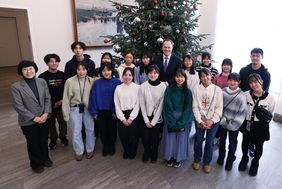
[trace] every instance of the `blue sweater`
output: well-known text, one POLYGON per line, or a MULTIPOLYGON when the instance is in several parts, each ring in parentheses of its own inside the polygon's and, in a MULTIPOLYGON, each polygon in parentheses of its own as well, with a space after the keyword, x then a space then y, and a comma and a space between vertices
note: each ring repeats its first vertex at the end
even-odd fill
POLYGON ((101 78, 94 82, 94 83, 91 90, 89 100, 88 110, 91 116, 96 116, 100 110, 109 110, 113 113, 115 113, 114 97, 114 92, 117 85, 121 84, 120 80, 115 78, 113 78, 109 80, 103 79, 105 78, 101 78))

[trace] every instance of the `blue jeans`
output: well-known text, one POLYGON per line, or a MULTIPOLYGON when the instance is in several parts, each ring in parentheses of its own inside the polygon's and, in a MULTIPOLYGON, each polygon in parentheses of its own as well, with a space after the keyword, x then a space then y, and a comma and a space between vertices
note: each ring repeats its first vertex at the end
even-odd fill
POLYGON ((82 121, 83 121, 85 129, 86 135, 86 152, 93 152, 94 150, 95 143, 94 126, 94 121, 87 109, 87 107, 85 107, 85 112, 83 113, 79 113, 79 107, 71 107, 69 124, 71 128, 72 132, 72 138, 73 148, 77 156, 83 154, 84 150, 84 146, 82 138, 81 129, 82 131, 82 121))
POLYGON ((202 146, 204 139, 205 141, 204 154, 203 161, 204 165, 209 165, 212 159, 213 153, 213 141, 219 127, 219 122, 212 125, 211 129, 205 129, 199 128, 196 124, 196 131, 194 147, 194 162, 198 163, 201 161, 202 155, 202 146), (206 134, 206 139, 205 136, 205 132, 206 134))

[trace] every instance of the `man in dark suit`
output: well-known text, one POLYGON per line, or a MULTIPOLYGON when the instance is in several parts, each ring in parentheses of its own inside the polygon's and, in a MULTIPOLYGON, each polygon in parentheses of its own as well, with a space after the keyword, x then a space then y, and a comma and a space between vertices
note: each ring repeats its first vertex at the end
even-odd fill
POLYGON ((181 68, 181 61, 176 55, 172 53, 173 47, 173 42, 169 39, 165 39, 163 43, 162 48, 163 54, 155 57, 153 63, 157 65, 158 66, 160 71, 159 78, 161 81, 168 82, 173 79, 175 72, 178 68, 181 68))

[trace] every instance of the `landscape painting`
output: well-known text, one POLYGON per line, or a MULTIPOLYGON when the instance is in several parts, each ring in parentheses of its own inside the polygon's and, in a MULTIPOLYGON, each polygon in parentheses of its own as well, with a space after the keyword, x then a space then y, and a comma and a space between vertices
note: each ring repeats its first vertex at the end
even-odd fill
MULTIPOLYGON (((117 9, 114 7, 112 2, 108 0, 73 0, 74 14, 75 22, 74 20, 75 30, 75 37, 77 41, 81 41, 85 43, 89 47, 108 46, 112 44, 105 44, 102 36, 109 35, 114 35, 118 33, 123 33, 123 26, 120 20, 117 16, 117 9)), ((134 0, 114 0, 115 2, 119 2, 123 4, 134 4, 134 0)))

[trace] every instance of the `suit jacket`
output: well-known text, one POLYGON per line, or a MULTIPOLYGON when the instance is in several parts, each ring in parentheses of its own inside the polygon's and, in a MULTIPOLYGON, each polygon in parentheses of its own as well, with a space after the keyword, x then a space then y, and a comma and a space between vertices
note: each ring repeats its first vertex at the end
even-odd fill
POLYGON ((46 81, 43 79, 39 78, 35 78, 36 84, 38 89, 39 97, 39 102, 32 91, 24 79, 23 78, 11 85, 12 101, 13 107, 14 107, 18 114, 18 121, 20 126, 27 126, 32 125, 37 123, 32 120, 37 116, 41 116, 44 113, 51 113, 51 99, 46 81))
POLYGON ((181 67, 182 64, 180 59, 174 54, 171 54, 171 55, 166 71, 164 71, 163 60, 163 54, 158 56, 157 55, 154 59, 154 61, 152 62, 158 66, 160 71, 159 78, 162 81, 167 81, 172 80, 176 70, 181 67))

